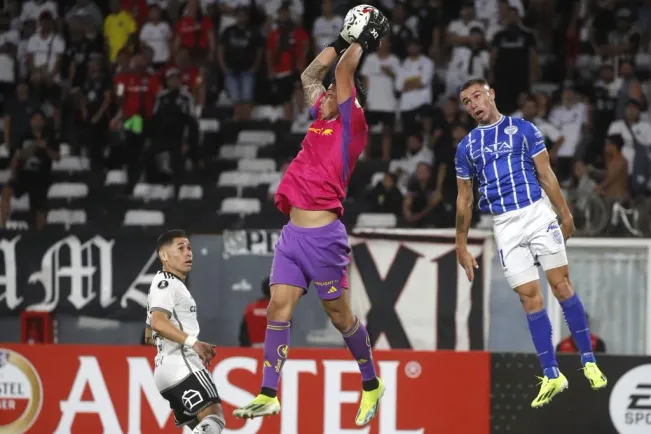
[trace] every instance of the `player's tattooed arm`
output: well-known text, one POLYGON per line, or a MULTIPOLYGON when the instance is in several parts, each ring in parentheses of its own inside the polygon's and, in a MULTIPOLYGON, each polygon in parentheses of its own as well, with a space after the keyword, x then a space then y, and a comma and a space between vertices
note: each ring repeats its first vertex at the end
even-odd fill
POLYGON ((313 106, 321 94, 325 92, 323 84, 323 80, 332 64, 334 64, 338 57, 336 50, 331 47, 325 47, 319 54, 301 74, 301 80, 306 102, 309 107, 313 106))
POLYGON ((301 80, 306 103, 310 107, 315 104, 320 95, 324 93, 325 89, 322 83, 325 76, 330 66, 319 63, 318 58, 309 65, 301 75, 301 80))

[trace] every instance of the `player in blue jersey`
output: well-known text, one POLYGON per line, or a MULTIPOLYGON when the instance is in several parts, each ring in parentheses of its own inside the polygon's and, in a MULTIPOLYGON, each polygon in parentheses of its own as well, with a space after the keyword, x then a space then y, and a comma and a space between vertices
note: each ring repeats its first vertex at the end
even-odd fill
POLYGON ((559 371, 552 342, 552 325, 544 307, 536 262, 542 266, 554 294, 560 303, 567 323, 580 351, 584 374, 594 390, 605 388, 608 381, 598 367, 594 356, 584 308, 570 281, 565 243, 575 230, 572 216, 551 167, 543 136, 533 124, 525 120, 501 115, 495 104, 495 93, 483 78, 466 82, 461 90, 460 99, 466 110, 479 124, 458 145, 455 158, 458 187, 456 227, 456 248, 459 261, 469 280, 473 280, 477 262, 467 248, 467 238, 473 206, 473 179, 478 183, 480 211, 493 215, 494 234, 500 261, 507 280, 513 290, 518 293, 526 314, 532 339, 543 370, 540 392, 530 405, 535 408, 543 406, 568 387, 567 378, 559 371), (549 201, 561 218, 561 226, 557 221, 557 217, 549 201))

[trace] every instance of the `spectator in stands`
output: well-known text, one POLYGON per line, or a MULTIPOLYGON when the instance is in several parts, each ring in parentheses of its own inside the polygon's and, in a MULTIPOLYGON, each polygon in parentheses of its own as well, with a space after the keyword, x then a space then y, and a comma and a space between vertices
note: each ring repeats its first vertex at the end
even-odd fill
POLYGON ((420 39, 423 52, 428 53, 431 58, 436 62, 441 62, 441 46, 444 29, 445 19, 445 14, 443 9, 441 0, 434 0, 430 1, 424 0, 411 0, 409 4, 411 13, 415 20, 416 36, 420 39))
POLYGON ((497 33, 505 28, 508 24, 509 17, 510 11, 510 6, 508 0, 498 0, 499 5, 498 8, 497 19, 493 20, 489 20, 487 25, 485 34, 485 38, 489 45, 492 46, 492 42, 494 37, 497 33))
POLYGON ((137 26, 136 22, 129 11, 123 8, 120 0, 110 0, 111 13, 106 18, 104 22, 104 36, 108 50, 109 62, 115 62, 118 54, 125 48, 130 52, 135 45, 135 38, 137 30, 137 26))
POLYGON ((266 312, 271 296, 270 291, 269 276, 263 280, 261 287, 263 296, 250 304, 246 307, 244 315, 242 319, 239 334, 239 342, 241 347, 259 347, 263 345, 267 326, 266 312))
POLYGON ((469 130, 467 126, 461 123, 457 123, 450 126, 451 134, 441 138, 435 145, 434 150, 434 172, 437 176, 434 180, 434 187, 435 189, 433 197, 437 199, 440 195, 441 200, 440 204, 433 216, 432 221, 436 227, 450 227, 454 226, 457 192, 456 172, 455 168, 454 159, 458 143, 468 134, 469 130))
POLYGON ((299 26, 302 25, 304 10, 304 2, 301 0, 265 0, 263 4, 267 19, 267 23, 270 24, 276 23, 277 25, 281 22, 285 20, 281 17, 285 14, 284 9, 286 9, 292 22, 299 26))
POLYGON ((535 98, 529 97, 523 105, 522 114, 522 118, 534 124, 545 138, 549 154, 558 155, 559 150, 565 139, 561 131, 545 119, 539 116, 539 111, 538 104, 535 98))
POLYGON ((153 112, 154 101, 159 89, 159 81, 157 76, 148 74, 146 61, 142 53, 136 53, 132 58, 133 69, 130 73, 124 74, 117 86, 117 93, 120 109, 111 121, 112 130, 118 129, 121 124, 125 132, 124 138, 123 157, 126 162, 128 175, 127 192, 131 193, 139 178, 142 161, 142 155, 149 128, 148 124, 153 112))
POLYGON ((605 168, 604 172, 591 167, 591 173, 601 179, 601 182, 595 186, 594 190, 610 202, 620 202, 629 199, 629 175, 628 162, 621 152, 624 145, 624 140, 620 134, 608 136, 605 140, 604 154, 605 168))
POLYGON ((424 145, 422 135, 418 134, 412 134, 407 139, 407 150, 405 155, 401 160, 392 160, 389 166, 389 171, 394 174, 398 180, 398 184, 400 188, 406 187, 416 170, 418 164, 423 163, 431 164, 433 160, 433 153, 428 147, 424 145))
POLYGON ((483 30, 484 26, 481 22, 475 19, 475 7, 473 2, 469 0, 464 0, 459 13, 459 18, 449 23, 447 31, 446 41, 452 50, 452 53, 458 47, 469 47, 471 43, 470 32, 472 28, 479 28, 483 30))
POLYGON ((19 31, 10 29, 11 23, 10 16, 5 12, 1 12, 0 15, 0 114, 3 114, 7 104, 13 97, 17 80, 16 71, 17 73, 16 56, 17 50, 20 40, 19 31))
POLYGON ((602 55, 610 57, 614 60, 619 59, 633 60, 635 55, 639 50, 641 39, 641 35, 634 25, 634 19, 632 10, 627 7, 623 7, 616 10, 615 14, 616 20, 616 27, 610 31, 608 35, 607 44, 600 47, 599 50, 602 55))
POLYGON ((140 31, 140 42, 144 45, 149 46, 153 51, 153 66, 157 71, 163 69, 168 63, 170 59, 170 48, 173 41, 173 33, 169 24, 162 20, 162 12, 160 7, 156 4, 150 6, 148 20, 142 27, 140 31))
POLYGON ((391 47, 390 38, 385 38, 377 51, 366 55, 360 74, 364 79, 368 94, 365 109, 365 114, 368 124, 372 126, 382 124, 382 160, 390 161, 392 154, 392 142, 396 118, 397 102, 394 89, 394 82, 401 68, 400 61, 397 56, 391 53, 391 47))
POLYGON ((104 45, 102 40, 98 38, 93 38, 93 34, 88 35, 87 31, 95 28, 83 17, 74 16, 69 19, 69 33, 70 37, 66 52, 65 58, 67 69, 68 80, 72 89, 79 88, 86 80, 87 69, 91 54, 96 53, 100 55, 104 52, 104 45))
POLYGON ((176 62, 164 70, 165 72, 169 69, 174 68, 180 72, 181 83, 184 88, 193 95, 195 102, 197 113, 201 113, 201 109, 204 105, 206 93, 206 86, 202 69, 192 64, 189 50, 185 47, 181 47, 176 52, 175 61, 176 62))
POLYGON ((521 92, 528 92, 537 80, 539 70, 535 36, 531 31, 522 25, 517 8, 510 7, 508 24, 505 29, 496 33, 492 41, 491 64, 489 79, 496 92, 496 103, 502 112, 511 113, 517 109, 517 99, 521 92))
POLYGON ((309 47, 309 36, 302 27, 293 22, 290 13, 290 4, 286 2, 282 4, 278 12, 277 28, 268 35, 266 46, 269 77, 273 90, 275 103, 284 106, 284 119, 290 122, 293 118, 293 100, 298 108, 298 114, 303 114, 307 118, 307 111, 304 103, 299 81, 299 74, 306 66, 307 54, 309 47))
POLYGON ((5 228, 9 217, 12 197, 20 197, 25 193, 29 194, 30 210, 33 214, 33 226, 37 229, 41 229, 46 225, 47 205, 47 193, 51 183, 52 162, 59 159, 59 148, 58 143, 55 139, 53 129, 47 126, 45 115, 41 112, 34 112, 31 117, 31 128, 29 133, 23 137, 19 148, 14 149, 11 159, 11 178, 3 190, 0 201, 0 225, 5 228))
POLYGON ((61 90, 59 86, 61 64, 65 50, 65 43, 62 37, 56 33, 54 19, 50 11, 44 11, 39 18, 40 30, 30 38, 27 45, 27 59, 30 78, 34 91, 41 102, 47 102, 51 106, 50 110, 53 114, 56 128, 60 127, 60 112, 59 105, 61 97, 61 90))
POLYGON ((465 82, 471 78, 486 78, 490 67, 489 52, 486 47, 483 31, 481 27, 474 27, 470 29, 468 46, 458 46, 453 52, 452 57, 448 65, 446 77, 446 95, 458 97, 460 88, 465 82))
POLYGON ((89 22, 90 25, 98 31, 102 29, 104 21, 104 18, 102 13, 98 6, 91 0, 76 0, 75 4, 68 12, 65 16, 66 23, 70 24, 70 21, 76 17, 83 17, 84 20, 89 22))
POLYGON ((623 119, 630 99, 639 101, 643 109, 647 107, 648 103, 647 99, 642 89, 641 83, 637 76, 635 65, 632 61, 624 60, 619 63, 619 75, 622 80, 621 86, 618 91, 615 112, 615 119, 623 119))
POLYGON ((421 162, 418 165, 414 176, 409 183, 403 203, 403 217, 408 227, 424 227, 432 224, 432 211, 440 205, 442 201, 442 194, 433 188, 432 170, 431 163, 421 162))
POLYGON ((160 161, 163 154, 167 156, 171 178, 166 180, 174 184, 177 189, 182 183, 186 163, 191 155, 196 155, 196 148, 198 136, 198 126, 194 114, 194 100, 191 94, 183 89, 180 78, 180 73, 177 69, 171 68, 166 71, 166 89, 160 91, 155 101, 151 132, 152 148, 152 155, 160 161))
POLYGON ((406 58, 408 54, 407 49, 409 42, 417 38, 417 36, 407 23, 407 16, 404 4, 399 2, 397 2, 393 10, 391 38, 393 53, 398 56, 401 60, 406 58))
POLYGON ((16 88, 16 96, 8 102, 4 116, 4 123, 3 127, 4 137, 4 142, 10 151, 17 149, 21 146, 23 137, 28 134, 31 129, 31 119, 33 114, 40 109, 40 104, 34 98, 30 97, 30 91, 28 83, 24 82, 19 82, 16 88))
POLYGON ((215 57, 216 43, 214 30, 212 20, 207 16, 203 15, 199 7, 198 0, 188 0, 185 14, 176 21, 176 36, 174 46, 177 51, 179 47, 184 47, 188 48, 193 62, 196 66, 202 65, 207 61, 213 61, 215 57))
MULTIPOLYGON (((560 341, 556 348, 556 352, 563 353, 578 353, 578 349, 575 342, 573 337, 571 335, 560 341)), ((591 333, 590 338, 592 345, 593 352, 598 353, 606 353, 606 347, 605 343, 602 338, 595 334, 591 333)), ((586 317, 588 321, 589 328, 592 329, 592 327, 589 323, 590 319, 586 312, 586 317)))
POLYGON ((148 17, 148 11, 149 5, 153 0, 121 0, 122 9, 128 12, 134 21, 136 30, 143 25, 146 21, 148 17))
POLYGON ((404 131, 408 134, 430 134, 432 130, 432 113, 431 109, 432 99, 432 80, 434 75, 435 65, 431 59, 421 54, 420 40, 414 39, 408 43, 408 56, 402 63, 396 79, 396 89, 401 92, 400 103, 400 111, 404 131))
POLYGON ((588 112, 586 104, 582 102, 574 88, 573 84, 567 83, 562 92, 561 103, 552 109, 549 118, 550 123, 560 130, 564 138, 564 140, 558 149, 552 149, 549 156, 559 181, 567 180, 572 176, 574 160, 578 148, 583 138, 583 134, 588 122, 588 112))
POLYGON ((236 11, 237 23, 229 27, 222 33, 220 44, 218 48, 218 62, 224 76, 226 89, 231 100, 234 104, 234 121, 250 120, 252 111, 254 99, 255 78, 263 59, 263 43, 262 38, 258 31, 250 25, 249 20, 250 8, 240 7, 236 11))
POLYGON ((591 105, 590 130, 592 134, 590 142, 590 146, 584 158, 592 163, 599 162, 602 168, 603 146, 603 138, 607 135, 607 131, 610 125, 615 119, 615 112, 617 95, 622 85, 623 80, 619 77, 615 77, 613 65, 607 63, 600 66, 599 79, 594 85, 593 91, 591 95, 591 105))
POLYGON ((27 0, 22 5, 20 17, 20 22, 24 24, 27 21, 38 21, 42 13, 46 11, 50 12, 54 19, 58 18, 58 13, 57 2, 52 0, 27 0))
POLYGON ((372 187, 368 193, 368 200, 372 212, 377 213, 387 213, 396 215, 396 218, 400 216, 402 210, 403 196, 398 188, 395 175, 388 172, 385 172, 381 181, 372 186, 372 187))
POLYGON ((274 182, 270 184, 268 190, 267 195, 269 202, 274 202, 276 193, 281 181, 282 177, 285 173, 291 161, 283 161, 279 169, 280 175, 281 173, 281 178, 274 182))
POLYGON ((450 138, 452 134, 452 126, 456 124, 469 124, 466 113, 460 109, 460 104, 458 96, 451 96, 446 98, 442 108, 437 107, 434 109, 433 120, 433 128, 434 128, 431 141, 435 146, 440 139, 445 138, 450 138))
POLYGON ((81 143, 86 145, 93 170, 101 170, 105 167, 103 161, 108 141, 108 129, 110 118, 110 108, 112 100, 112 84, 110 78, 103 71, 103 58, 102 54, 94 53, 88 61, 88 74, 82 86, 81 117, 84 124, 84 141, 81 143))
POLYGON ((622 152, 628 163, 629 174, 633 172, 638 148, 644 149, 648 150, 651 146, 651 123, 640 118, 642 106, 640 100, 629 99, 626 110, 624 119, 614 121, 608 128, 608 136, 619 134, 623 138, 624 146, 623 144, 622 152))
POLYGON ((336 40, 343 26, 343 17, 339 15, 334 14, 332 0, 324 0, 321 4, 321 9, 322 15, 316 19, 313 25, 312 35, 314 44, 314 52, 318 53, 333 40, 336 40))

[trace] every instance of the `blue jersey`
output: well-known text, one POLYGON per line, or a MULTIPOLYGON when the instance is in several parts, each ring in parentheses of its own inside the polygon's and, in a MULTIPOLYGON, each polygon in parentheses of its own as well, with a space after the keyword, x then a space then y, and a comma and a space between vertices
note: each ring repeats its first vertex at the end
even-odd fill
POLYGON ((480 196, 479 205, 481 212, 496 215, 528 206, 542 198, 542 191, 536 175, 533 157, 546 150, 543 134, 531 123, 523 119, 504 116, 494 124, 475 128, 460 142, 456 150, 455 163, 457 178, 470 179, 474 178, 478 179, 480 196))

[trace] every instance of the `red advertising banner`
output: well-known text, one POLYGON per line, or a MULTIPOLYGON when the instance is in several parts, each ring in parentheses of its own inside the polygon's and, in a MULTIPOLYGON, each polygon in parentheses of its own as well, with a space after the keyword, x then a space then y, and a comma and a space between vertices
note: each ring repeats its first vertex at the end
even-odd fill
MULTIPOLYGON (((227 432, 234 434, 356 434, 489 433, 490 389, 490 357, 488 353, 468 352, 375 351, 376 366, 387 387, 378 416, 369 427, 360 428, 353 425, 360 394, 360 379, 357 365, 346 350, 292 349, 290 358, 284 365, 280 391, 282 414, 271 418, 243 421, 231 417, 232 409, 248 402, 258 391, 261 378, 261 351, 256 349, 219 348, 211 370, 223 402, 227 420, 227 432)), ((153 377, 154 348, 121 346, 21 345, 2 344, 0 348, 0 434, 45 433, 63 434, 72 433, 142 434, 159 433, 180 433, 181 429, 175 428, 168 404, 157 392, 153 377)))

